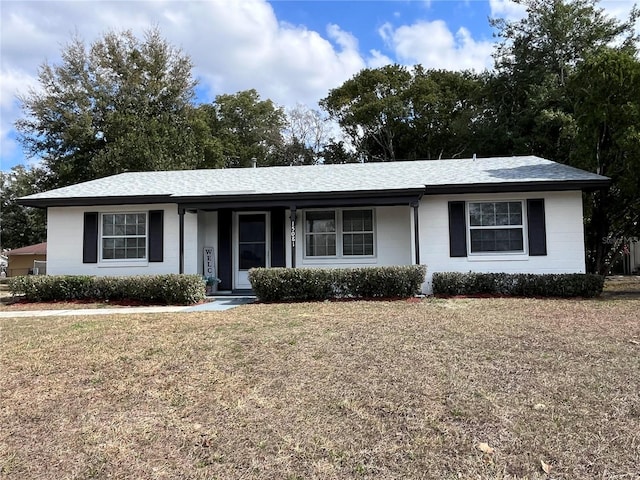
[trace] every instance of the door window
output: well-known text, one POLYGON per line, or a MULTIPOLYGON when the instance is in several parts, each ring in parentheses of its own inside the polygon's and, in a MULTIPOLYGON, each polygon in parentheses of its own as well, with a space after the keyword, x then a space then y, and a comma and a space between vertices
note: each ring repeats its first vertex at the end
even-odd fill
POLYGON ((255 267, 266 267, 266 223, 264 214, 248 214, 246 215, 239 215, 238 219, 239 223, 238 231, 239 239, 239 270, 248 270, 255 267))

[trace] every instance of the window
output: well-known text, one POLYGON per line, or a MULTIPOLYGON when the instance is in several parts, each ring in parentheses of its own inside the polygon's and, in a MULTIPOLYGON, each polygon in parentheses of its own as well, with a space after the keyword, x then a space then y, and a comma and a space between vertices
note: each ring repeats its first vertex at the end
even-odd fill
POLYGON ((244 214, 238 215, 238 241, 239 255, 238 264, 240 270, 248 270, 251 268, 266 266, 266 248, 267 244, 266 235, 266 215, 263 213, 259 214, 244 214))
POLYGON ((369 255, 373 255, 374 251, 373 246, 374 242, 373 237, 373 214, 372 210, 346 210, 342 212, 342 223, 343 255, 348 256, 369 255))
POLYGON ((353 210, 343 210, 309 211, 305 212, 305 256, 309 257, 364 256, 374 256, 374 227, 373 210, 369 209, 353 210))
POLYGON ((146 259, 146 249, 147 241, 146 232, 147 230, 145 213, 126 213, 108 214, 102 214, 102 220, 101 224, 102 228, 101 244, 102 250, 102 260, 137 260, 146 259))
POLYGON ((486 202, 468 203, 470 253, 517 252, 524 252, 523 205, 521 201, 511 201, 507 202, 486 202))
POLYGON ((306 247, 305 252, 307 256, 336 256, 336 211, 312 211, 305 214, 305 235, 306 247))

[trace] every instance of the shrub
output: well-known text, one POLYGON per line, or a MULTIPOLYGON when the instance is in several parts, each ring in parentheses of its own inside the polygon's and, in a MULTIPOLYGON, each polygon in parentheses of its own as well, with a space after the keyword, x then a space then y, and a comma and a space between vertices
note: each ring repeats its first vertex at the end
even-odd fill
POLYGON ((343 290, 346 296, 364 298, 387 297, 400 297, 405 298, 420 293, 421 286, 425 279, 426 267, 420 265, 416 266, 401 266, 345 269, 339 270, 337 281, 339 292, 343 290))
POLYGON ((249 270, 249 278, 254 292, 260 301, 297 301, 320 300, 335 298, 409 297, 419 292, 426 273, 426 266, 412 266, 351 268, 344 269, 288 268, 258 268, 249 270))
POLYGON ((191 304, 203 300, 205 295, 204 282, 200 275, 191 275, 165 274, 161 275, 114 277, 68 276, 24 276, 11 278, 9 284, 11 291, 14 295, 21 294, 29 301, 68 301, 72 300, 105 301, 129 300, 155 304, 191 304))
POLYGON ((604 282, 604 276, 589 274, 518 274, 496 273, 483 273, 435 272, 433 276, 433 292, 437 295, 472 295, 485 294, 536 297, 582 297, 589 298, 594 297, 602 293, 604 282))
POLYGON ((334 274, 333 270, 323 269, 275 268, 256 268, 249 271, 249 278, 254 292, 258 299, 265 301, 298 300, 319 300, 330 298, 333 292, 334 274))
POLYGON ((92 277, 88 276, 31 276, 10 277, 9 288, 12 294, 23 294, 28 301, 38 301, 42 302, 53 301, 68 301, 85 299, 89 294, 92 277))

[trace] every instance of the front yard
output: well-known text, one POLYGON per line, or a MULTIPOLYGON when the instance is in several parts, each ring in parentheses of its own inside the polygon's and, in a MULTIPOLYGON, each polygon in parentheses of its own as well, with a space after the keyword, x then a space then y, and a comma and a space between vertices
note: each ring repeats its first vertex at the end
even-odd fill
POLYGON ((0 319, 0 477, 10 479, 100 478, 191 479, 236 478, 412 478, 463 479, 544 478, 638 478, 640 461, 640 299, 591 300, 464 299, 417 301, 250 305, 221 313, 0 319))

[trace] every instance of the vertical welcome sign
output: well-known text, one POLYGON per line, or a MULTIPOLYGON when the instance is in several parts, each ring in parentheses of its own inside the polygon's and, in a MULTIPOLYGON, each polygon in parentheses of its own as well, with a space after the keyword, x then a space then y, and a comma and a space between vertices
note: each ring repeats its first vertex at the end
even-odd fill
POLYGON ((205 277, 216 277, 214 258, 214 247, 204 247, 204 258, 203 271, 205 277))

